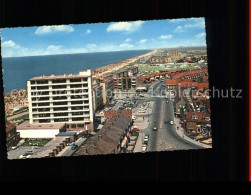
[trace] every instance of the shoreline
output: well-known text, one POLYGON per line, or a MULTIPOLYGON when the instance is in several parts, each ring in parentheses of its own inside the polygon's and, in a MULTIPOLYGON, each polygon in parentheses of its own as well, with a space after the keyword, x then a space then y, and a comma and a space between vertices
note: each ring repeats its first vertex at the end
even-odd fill
MULTIPOLYGON (((117 70, 129 65, 130 64, 141 58, 152 54, 158 50, 156 49, 154 50, 152 50, 144 54, 137 56, 121 61, 114 63, 99 67, 100 68, 91 69, 92 73, 92 76, 101 76, 110 72, 112 72, 117 71, 117 70)), ((10 91, 3 93, 5 97, 6 96, 10 95, 14 92, 17 91, 27 90, 27 88, 21 88, 19 89, 14 89, 10 91)))

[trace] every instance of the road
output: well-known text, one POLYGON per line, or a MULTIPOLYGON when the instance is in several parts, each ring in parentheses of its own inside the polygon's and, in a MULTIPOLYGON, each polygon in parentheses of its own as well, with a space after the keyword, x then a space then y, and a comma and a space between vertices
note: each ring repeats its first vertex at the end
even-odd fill
POLYGON ((148 133, 149 135, 149 140, 148 144, 147 151, 158 151, 177 150, 198 149, 202 148, 198 146, 185 140, 178 136, 174 128, 175 128, 174 125, 166 124, 164 123, 164 119, 167 118, 174 121, 174 113, 173 102, 169 100, 167 104, 167 100, 165 97, 165 86, 163 86, 163 82, 156 82, 153 86, 154 95, 152 98, 155 103, 155 105, 153 109, 152 114, 150 117, 150 122, 148 128, 141 130, 141 133, 148 133), (154 126, 157 126, 158 130, 154 131, 152 130, 154 126), (156 120, 156 124, 155 125, 155 120, 156 120))
POLYGON ((27 111, 25 112, 23 112, 12 116, 8 117, 7 118, 8 121, 22 116, 29 114, 29 112, 27 111))

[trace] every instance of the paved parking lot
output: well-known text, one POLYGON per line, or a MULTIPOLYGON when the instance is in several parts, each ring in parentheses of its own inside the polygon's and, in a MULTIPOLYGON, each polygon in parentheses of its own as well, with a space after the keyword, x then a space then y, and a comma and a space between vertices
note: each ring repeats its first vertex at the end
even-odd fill
POLYGON ((10 150, 8 153, 8 159, 18 159, 20 155, 22 155, 28 151, 32 150, 34 152, 38 151, 39 149, 40 151, 40 148, 35 146, 18 146, 20 147, 14 150, 10 150))

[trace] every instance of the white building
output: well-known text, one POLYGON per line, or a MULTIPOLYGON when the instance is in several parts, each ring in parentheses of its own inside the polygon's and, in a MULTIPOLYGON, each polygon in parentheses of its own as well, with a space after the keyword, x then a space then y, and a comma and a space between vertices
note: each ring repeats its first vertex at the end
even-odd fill
POLYGON ((43 138, 54 138, 58 133, 66 131, 65 124, 61 123, 47 124, 30 124, 29 121, 25 121, 16 127, 18 133, 19 131, 20 135, 20 138, 31 138, 29 139, 36 138, 40 139, 43 138))
POLYGON ((29 115, 29 120, 30 124, 34 124, 61 123, 66 123, 66 130, 86 130, 93 131, 93 113, 92 84, 92 80, 91 69, 86 71, 80 71, 79 74, 73 75, 66 75, 55 76, 57 75, 35 77, 30 79, 27 81, 28 91, 29 115))

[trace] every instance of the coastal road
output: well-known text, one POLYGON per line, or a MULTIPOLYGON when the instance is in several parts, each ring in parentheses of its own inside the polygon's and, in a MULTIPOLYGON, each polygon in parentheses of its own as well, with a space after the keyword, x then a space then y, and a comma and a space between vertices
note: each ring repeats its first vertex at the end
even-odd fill
POLYGON ((155 96, 152 97, 155 103, 152 114, 150 117, 150 122, 148 128, 140 131, 143 133, 148 133, 149 135, 149 140, 147 148, 147 151, 158 151, 177 150, 198 149, 202 148, 198 146, 185 140, 178 136, 175 130, 175 125, 165 124, 163 119, 167 118, 170 122, 170 120, 174 121, 174 113, 173 102, 169 100, 167 104, 167 100, 165 97, 165 87, 164 87, 162 82, 158 82, 154 84, 153 88, 155 96), (158 129, 159 130, 155 131, 152 130, 155 125, 158 129), (156 119, 156 124, 155 122, 156 119))

